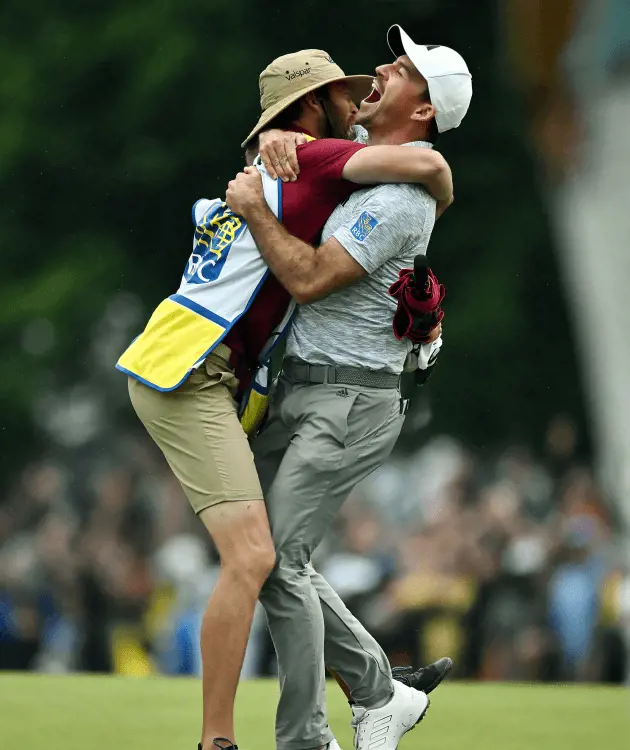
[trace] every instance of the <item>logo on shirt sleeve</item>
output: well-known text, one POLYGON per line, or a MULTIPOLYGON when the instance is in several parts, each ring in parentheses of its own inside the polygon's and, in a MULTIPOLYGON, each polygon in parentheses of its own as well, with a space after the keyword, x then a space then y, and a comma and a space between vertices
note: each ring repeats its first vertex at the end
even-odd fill
POLYGON ((351 233, 359 242, 363 242, 377 225, 379 222, 375 217, 365 210, 359 217, 355 224, 351 228, 351 233))

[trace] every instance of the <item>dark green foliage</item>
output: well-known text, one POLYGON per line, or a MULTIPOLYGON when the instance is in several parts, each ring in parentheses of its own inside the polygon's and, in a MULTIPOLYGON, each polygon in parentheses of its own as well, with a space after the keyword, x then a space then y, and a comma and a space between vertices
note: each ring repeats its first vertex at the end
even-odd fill
MULTIPOLYGON (((559 410, 579 411, 579 386, 551 240, 526 139, 525 118, 500 71, 494 2, 441 1, 375 2, 226 0, 40 1, 24 3, 8 0, 0 12, 0 227, 1 256, 0 341, 3 353, 0 386, 3 481, 41 449, 32 418, 39 408, 33 397, 44 389, 65 390, 80 381, 92 380, 115 405, 123 404, 124 377, 104 380, 93 361, 94 340, 108 302, 121 291, 139 296, 147 312, 177 285, 191 242, 190 208, 196 197, 220 195, 243 162, 239 145, 258 115, 257 73, 275 56, 303 47, 324 47, 347 72, 367 72, 390 58, 384 36, 389 23, 401 22, 413 36, 454 46, 466 56, 474 76, 475 98, 465 125, 439 143, 455 173, 456 203, 437 226, 429 255, 435 271, 447 287, 444 353, 430 386, 437 429, 447 430, 479 445, 514 438, 537 438, 549 416, 559 410), (51 322, 55 342, 35 353, 25 343, 35 320, 51 322)), ((112 422, 133 416, 126 407, 108 414, 112 422)))

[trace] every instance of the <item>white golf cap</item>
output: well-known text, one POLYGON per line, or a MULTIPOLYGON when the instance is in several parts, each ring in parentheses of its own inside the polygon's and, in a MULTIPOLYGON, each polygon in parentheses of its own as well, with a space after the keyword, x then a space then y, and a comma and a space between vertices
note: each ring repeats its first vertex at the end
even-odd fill
POLYGON ((468 110, 472 96, 472 76, 462 56, 451 48, 438 45, 420 45, 415 43, 397 23, 389 28, 387 35, 387 41, 391 50, 396 57, 407 55, 420 74, 426 79, 432 103, 436 110, 436 122, 438 131, 442 133, 459 126, 468 110))

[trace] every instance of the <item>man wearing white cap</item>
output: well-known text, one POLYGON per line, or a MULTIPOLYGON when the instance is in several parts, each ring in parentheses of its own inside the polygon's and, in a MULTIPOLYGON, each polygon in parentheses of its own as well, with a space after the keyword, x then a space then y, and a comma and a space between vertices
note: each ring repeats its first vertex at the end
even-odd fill
MULTIPOLYGON (((406 405, 399 392, 400 376, 412 346, 395 338, 391 327, 396 306, 388 291, 401 269, 411 266, 416 255, 425 254, 435 219, 436 202, 421 186, 389 185, 354 192, 338 207, 327 222, 318 249, 292 236, 266 207, 257 171, 247 170, 228 186, 227 200, 233 211, 244 216, 260 251, 275 276, 301 305, 288 339, 282 374, 272 399, 269 420, 253 445, 279 560, 260 593, 278 656, 282 688, 276 726, 278 750, 301 750, 322 747, 333 740, 326 717, 324 659, 352 689, 356 750, 395 750, 401 736, 422 718, 429 704, 425 694, 393 680, 388 659, 373 638, 355 620, 326 581, 309 566, 310 556, 322 539, 352 488, 388 458, 402 427, 406 405)), ((397 60, 377 69, 373 92, 362 102, 356 121, 368 130, 370 145, 404 145, 429 148, 436 135, 460 126, 472 96, 471 76, 461 55, 446 47, 416 45, 398 25, 389 29, 388 42, 397 60)))

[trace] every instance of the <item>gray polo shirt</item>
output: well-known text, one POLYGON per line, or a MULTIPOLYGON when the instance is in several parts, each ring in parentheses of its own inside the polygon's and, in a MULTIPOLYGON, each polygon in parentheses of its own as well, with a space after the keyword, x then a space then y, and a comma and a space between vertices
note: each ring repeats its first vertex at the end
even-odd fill
MULTIPOLYGON (((399 269, 413 267, 413 259, 418 254, 426 254, 435 219, 436 202, 425 189, 417 185, 391 184, 357 191, 335 210, 324 227, 322 243, 333 235, 351 256, 366 270, 367 274, 354 284, 331 294, 323 299, 299 308, 288 337, 285 357, 296 357, 311 363, 345 365, 401 373, 408 350, 407 342, 396 340, 391 326, 397 302, 388 294, 389 287, 397 280, 399 269)), ((427 142, 412 142, 409 146, 432 147, 427 142)))

